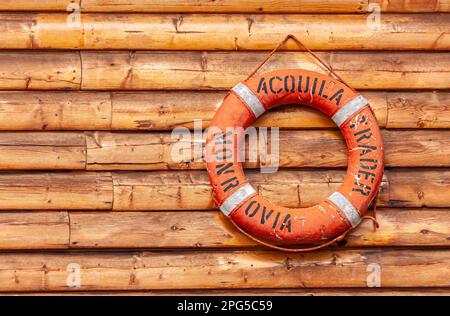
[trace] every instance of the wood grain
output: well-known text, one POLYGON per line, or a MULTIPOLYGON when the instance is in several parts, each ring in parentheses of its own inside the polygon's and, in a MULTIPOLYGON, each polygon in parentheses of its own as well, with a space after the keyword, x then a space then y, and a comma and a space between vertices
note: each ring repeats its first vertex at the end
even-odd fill
MULTIPOLYGON (((113 210, 124 211, 134 210, 138 211, 151 210, 204 210, 217 209, 211 197, 211 186, 206 172, 200 171, 195 172, 189 171, 169 172, 121 172, 113 173, 114 185, 114 199, 113 210)), ((272 202, 289 207, 307 207, 312 206, 325 199, 335 191, 343 181, 344 171, 337 170, 321 171, 295 171, 280 171, 274 174, 263 174, 253 171, 247 173, 250 180, 260 193, 270 198, 272 202)), ((389 203, 389 172, 386 178, 382 183, 378 204, 383 206, 389 203)), ((415 204, 414 200, 410 202, 408 195, 403 195, 403 199, 408 200, 408 205, 415 204)), ((443 179, 449 178, 448 173, 442 173, 443 179)), ((426 183, 421 191, 427 191, 426 183)), ((434 181, 430 186, 434 186, 438 180, 434 181)), ((424 172, 421 178, 426 177, 424 172)), ((401 187, 398 192, 401 196, 401 187)), ((401 207, 401 202, 396 205, 401 207)))
POLYGON ((386 126, 388 128, 450 128, 450 94, 443 94, 434 92, 434 93, 423 94, 417 93, 393 93, 387 94, 388 118, 386 126))
POLYGON ((236 0, 218 1, 199 0, 194 2, 186 0, 139 0, 131 2, 125 2, 121 0, 83 0, 82 5, 82 10, 89 12, 174 12, 235 12, 274 13, 298 13, 359 12, 365 12, 367 5, 367 0, 342 0, 337 2, 328 0, 283 0, 279 1, 269 0, 248 0, 244 2, 236 0))
MULTIPOLYGON (((193 134, 181 134, 182 130, 171 134, 167 133, 123 133, 99 132, 87 133, 87 170, 150 170, 205 169, 205 163, 202 153, 201 146, 202 138, 193 134)), ((294 167, 323 168, 338 167, 347 167, 347 149, 342 134, 337 130, 308 130, 304 131, 279 131, 279 156, 278 163, 279 168, 294 167)), ((390 167, 450 167, 450 131, 444 130, 382 130, 385 153, 385 166, 390 167), (432 159, 428 159, 432 155, 436 156, 432 159)), ((247 142, 247 151, 245 167, 258 169, 260 165, 277 165, 277 160, 270 162, 263 158, 257 148, 258 144, 247 142), (257 153, 249 159, 249 151, 257 153)), ((272 146, 272 135, 269 131, 267 138, 268 148, 272 146)))
POLYGON ((0 209, 5 210, 47 210, 70 209, 78 209, 81 207, 85 209, 98 210, 110 209, 112 204, 112 181, 110 173, 79 172, 45 173, 3 172, 0 175, 0 200, 2 201, 0 209))
POLYGON ((395 207, 396 205, 420 207, 442 207, 445 203, 442 198, 444 196, 450 196, 450 181, 449 174, 444 170, 439 170, 439 169, 427 172, 424 170, 421 172, 417 170, 400 169, 395 172, 389 173, 389 207, 395 207))
MULTIPOLYGON (((71 212, 71 247, 84 249, 117 248, 127 249, 144 248, 219 248, 256 246, 257 244, 243 235, 219 212, 117 212, 105 213, 71 212)), ((349 247, 436 246, 446 247, 450 246, 450 209, 382 209, 377 211, 377 218, 380 224, 380 228, 374 231, 371 221, 365 221, 347 236, 345 240, 345 246, 349 247)))
POLYGON ((381 270, 381 287, 449 287, 448 271, 450 264, 450 257, 447 250, 403 250, 375 249, 373 250, 356 250, 326 251, 304 254, 284 254, 279 252, 259 251, 228 251, 208 253, 203 252, 153 253, 149 252, 137 253, 60 253, 54 254, 48 253, 22 254, 0 253, 0 290, 5 292, 42 291, 78 291, 95 290, 104 291, 113 290, 200 289, 275 288, 336 288, 367 287, 368 278, 376 266, 381 270), (67 281, 73 274, 73 264, 77 264, 80 269, 81 282, 80 287, 69 287, 67 281))
MULTIPOLYGON (((54 210, 58 209, 85 210, 149 211, 158 210, 208 210, 217 209, 211 197, 211 187, 206 173, 202 171, 157 171, 153 172, 116 172, 112 174, 105 172, 68 172, 48 173, 0 172, 0 210, 54 210), (114 198, 112 190, 114 184, 114 198)), ((317 204, 335 191, 342 182, 345 170, 321 170, 315 171, 283 170, 273 174, 263 174, 253 171, 246 172, 250 180, 259 191, 276 203, 290 207, 307 207, 317 204)), ((385 180, 382 182, 378 205, 393 207, 450 207, 450 172, 446 169, 393 169, 385 171, 385 180)))
MULTIPOLYGON (((449 18, 444 14, 384 14, 379 26, 373 26, 366 15, 294 15, 286 14, 280 15, 206 14, 105 14, 85 13, 81 14, 79 23, 71 22, 71 16, 66 14, 44 13, 0 13, 2 39, 0 49, 84 49, 107 50, 270 50, 288 34, 293 34, 302 40, 310 50, 448 50, 450 46, 450 36, 446 31, 450 26, 449 18), (58 36, 63 29, 66 36, 58 36)), ((289 41, 283 49, 302 50, 295 41, 289 41)))
POLYGON ((0 218, 0 249, 10 250, 27 249, 59 249, 68 248, 69 244, 69 233, 70 235, 69 218, 67 212, 25 212, 20 211, 16 212, 2 212, 0 218))
POLYGON ((66 11, 69 5, 71 4, 74 6, 79 5, 81 0, 41 0, 37 1, 23 0, 2 0, 0 3, 0 11, 66 11))
POLYGON ((450 12, 450 0, 369 0, 369 5, 371 4, 373 5, 378 4, 382 12, 450 12))
POLYGON ((2 51, 0 54, 0 90, 9 90, 13 89, 20 90, 68 90, 79 89, 81 84, 81 64, 80 57, 78 52, 26 52, 22 51, 10 52, 2 51))
POLYGON ((0 293, 3 296, 96 296, 181 296, 185 297, 194 296, 265 296, 271 297, 276 296, 366 296, 450 296, 450 290, 442 288, 408 288, 404 289, 400 288, 389 289, 379 288, 349 288, 347 289, 254 289, 208 290, 158 290, 136 291, 104 291, 52 292, 0 293))
MULTIPOLYGON (((152 91, 150 92, 116 92, 112 93, 113 112, 112 117, 112 129, 117 130, 171 130, 177 127, 186 127, 193 130, 195 120, 201 120, 203 129, 207 127, 222 102, 226 92, 218 91, 152 91)), ((253 124, 257 126, 275 126, 286 129, 297 128, 311 128, 324 127, 331 128, 336 126, 330 119, 321 113, 306 106, 290 105, 266 113, 253 124)), ((387 92, 379 92, 363 91, 362 93, 369 101, 376 115, 379 125, 385 126, 388 115, 386 98, 387 92)), ((437 105, 433 101, 428 108, 417 102, 422 107, 425 114, 432 118, 433 113, 428 113, 428 109, 434 109, 433 105, 437 105)), ((438 126, 442 116, 445 121, 445 109, 439 110, 439 119, 432 122, 438 126)), ((446 96, 439 95, 439 100, 444 102, 445 107, 446 96)), ((406 108, 410 104, 408 95, 403 95, 405 102, 409 102, 406 108)), ((448 102, 450 108, 450 93, 448 102)), ((443 107, 441 102, 439 106, 443 107)), ((450 114, 448 116, 450 122, 450 114)))
POLYGON ((67 92, 53 91, 49 92, 43 91, 29 91, 25 93, 22 91, 0 91, 0 130, 106 130, 110 129, 112 112, 111 98, 109 92, 67 92))
MULTIPOLYGON (((344 0, 337 1, 323 0, 248 0, 244 2, 237 0, 216 1, 204 0, 198 0, 194 2, 187 0, 136 0, 132 1, 114 0, 82 0, 81 5, 81 12, 146 12, 150 13, 171 12, 197 12, 212 13, 219 12, 234 13, 238 12, 259 13, 363 13, 372 11, 369 4, 379 5, 382 12, 448 12, 450 5, 448 0, 344 0)), ((42 0, 33 4, 28 0, 3 0, 0 4, 0 11, 66 11, 69 4, 74 3, 73 8, 80 4, 80 0, 42 0)))
POLYGON ((0 134, 0 169, 9 170, 34 169, 46 169, 50 170, 55 169, 63 169, 82 170, 86 168, 86 142, 84 134, 79 132, 36 132, 32 133, 22 132, 4 132, 0 134))
MULTIPOLYGON (((265 57, 267 53, 252 52, 99 52, 82 51, 81 54, 83 62, 83 75, 82 90, 143 90, 147 89, 204 90, 227 90, 247 77, 265 57)), ((450 53, 374 52, 328 52, 317 54, 324 60, 349 84, 356 89, 382 89, 386 90, 403 89, 450 89, 450 53)), ((301 68, 326 73, 321 67, 314 63, 311 56, 299 52, 283 52, 276 55, 262 68, 261 72, 278 69, 301 68)))
MULTIPOLYGON (((154 131, 171 130, 179 126, 193 129, 195 120, 202 120, 202 127, 206 128, 227 93, 223 91, 165 91, 131 92, 72 92, 50 91, 0 91, 0 130, 133 130, 154 131)), ((450 93, 442 91, 426 92, 405 92, 361 91, 370 104, 375 113, 380 127, 395 128, 450 128, 450 93)), ((266 113, 255 122, 253 126, 272 126, 286 129, 336 128, 332 120, 321 113, 306 106, 288 105, 266 113)))

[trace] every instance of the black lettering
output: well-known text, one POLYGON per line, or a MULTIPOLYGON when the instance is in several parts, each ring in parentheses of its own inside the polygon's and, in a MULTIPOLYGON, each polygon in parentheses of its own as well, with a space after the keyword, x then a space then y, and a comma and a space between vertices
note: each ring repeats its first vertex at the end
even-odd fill
POLYGON ((233 150, 229 148, 223 148, 216 150, 214 154, 216 158, 217 161, 221 161, 231 159, 233 156, 233 150))
POLYGON ((376 169, 377 167, 377 162, 379 162, 375 159, 364 158, 360 159, 360 167, 365 169, 372 170, 376 169), (361 162, 370 162, 374 164, 369 166, 363 163, 361 162))
POLYGON ((261 224, 265 224, 266 221, 269 220, 269 219, 273 213, 273 210, 270 210, 267 214, 266 216, 266 207, 264 206, 262 211, 261 220, 261 224))
POLYGON ((309 91, 310 79, 310 78, 308 75, 306 78, 305 90, 304 91, 305 93, 309 91))
POLYGON ((233 166, 233 163, 229 163, 227 164, 221 164, 215 166, 220 169, 217 171, 217 175, 232 173, 234 173, 234 171, 233 169, 229 169, 233 166))
POLYGON ((277 225, 280 215, 280 213, 277 213, 275 220, 272 226, 273 229, 275 229, 277 225))
POLYGON ((335 105, 339 105, 344 92, 344 89, 342 89, 338 90, 333 96, 331 96, 329 100, 332 101, 335 99, 336 99, 335 103, 337 104, 335 105))
POLYGON ((275 94, 277 94, 281 92, 282 90, 282 88, 279 88, 279 90, 275 91, 273 86, 273 82, 275 79, 279 81, 282 81, 282 78, 277 76, 273 77, 272 76, 269 80, 269 87, 271 92, 275 94))
POLYGON ((263 76, 260 80, 257 91, 258 93, 262 90, 263 91, 267 94, 268 93, 267 89, 267 85, 264 77, 263 76))
POLYGON ((292 92, 292 94, 295 90, 295 77, 291 75, 292 76, 285 76, 284 79, 284 90, 287 92, 292 92), (291 79, 291 85, 290 90, 288 84, 288 79, 291 79))
POLYGON ((357 140, 357 142, 359 142, 364 139, 371 139, 369 138, 373 135, 372 134, 370 130, 371 129, 366 129, 359 131, 355 133, 354 132, 354 136, 357 136, 362 135, 357 140))
POLYGON ((290 221, 291 215, 289 214, 287 214, 280 227, 280 231, 281 231, 286 227, 289 233, 290 231, 291 233, 291 219, 290 221))
POLYGON ((370 182, 373 183, 376 175, 374 173, 362 170, 359 170, 358 173, 359 175, 363 175, 365 180, 369 180, 370 177, 370 182))
POLYGON ((260 204, 258 202, 254 201, 252 201, 247 207, 245 211, 245 214, 249 217, 254 217, 256 215, 260 208, 260 204), (254 204, 257 204, 253 211, 253 213, 249 213, 252 208, 254 204))
POLYGON ((315 94, 316 89, 318 80, 318 78, 314 78, 312 89, 312 92, 310 93, 315 94))
MULTIPOLYGON (((326 82, 327 81, 323 80, 319 89, 319 91, 318 96, 322 96, 323 90, 326 83, 326 82)), ((326 97, 325 95, 324 97, 326 97)))
POLYGON ((230 137, 233 133, 232 131, 229 131, 225 133, 225 134, 221 132, 215 133, 214 136, 216 138, 215 145, 230 144, 231 144, 232 139, 229 139, 230 137))
POLYGON ((363 156, 367 154, 373 152, 371 151, 377 150, 377 147, 376 146, 366 145, 359 145, 358 147, 362 150, 360 154, 360 156, 363 156))
POLYGON ((224 192, 226 192, 232 188, 239 186, 239 182, 236 177, 233 177, 221 183, 221 187, 227 184, 229 185, 225 188, 224 187, 224 192), (236 182, 231 182, 234 181, 236 182))
POLYGON ((297 90, 298 92, 302 92, 302 81, 303 77, 300 75, 298 78, 298 88, 297 90))
POLYGON ((352 191, 360 192, 362 195, 367 196, 370 194, 371 188, 370 186, 363 184, 358 181, 357 182, 353 183, 361 188, 352 188, 352 191))

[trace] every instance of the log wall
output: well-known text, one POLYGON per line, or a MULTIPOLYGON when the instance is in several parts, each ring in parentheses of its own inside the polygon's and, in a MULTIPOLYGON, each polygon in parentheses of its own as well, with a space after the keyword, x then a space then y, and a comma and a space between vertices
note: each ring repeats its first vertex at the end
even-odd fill
MULTIPOLYGON (((13 294, 186 295, 202 294, 231 295, 450 295, 450 68, 450 0, 216 0, 135 0, 1 0, 0 11, 0 294, 13 294), (206 128, 230 87, 243 80, 287 34, 294 34, 369 101, 382 130, 386 159, 386 168, 378 198, 373 204, 380 227, 377 231, 367 219, 343 241, 321 251, 298 255, 267 250, 238 232, 218 210, 211 196, 211 189, 202 158, 194 149, 203 141, 193 138, 194 127, 206 128), (379 288, 371 288, 368 280, 373 267, 381 269, 379 288), (68 281, 75 270, 80 272, 81 283, 75 286, 68 281), (181 148, 186 155, 183 161, 174 159, 172 152, 181 148), (380 24, 373 28, 374 12, 381 11, 380 24), (182 128, 189 140, 172 131, 176 128, 182 128)), ((269 175, 258 172, 263 160, 245 162, 248 177, 258 191, 277 203, 290 207, 310 207, 328 197, 343 181, 347 159, 344 140, 332 120, 306 106, 289 105, 261 116, 255 127, 280 127, 280 151, 279 170, 269 175)), ((287 68, 302 68, 330 74, 293 42, 289 42, 260 71, 287 68)))

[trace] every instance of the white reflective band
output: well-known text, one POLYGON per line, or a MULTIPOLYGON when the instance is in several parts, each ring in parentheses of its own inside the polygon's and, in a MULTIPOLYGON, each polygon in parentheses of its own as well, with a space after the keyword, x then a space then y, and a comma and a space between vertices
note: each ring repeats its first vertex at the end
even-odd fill
POLYGON ((240 188, 229 197, 224 202, 220 207, 220 211, 227 216, 239 205, 245 201, 250 197, 256 193, 257 193, 255 189, 253 188, 251 184, 248 183, 246 184, 240 188))
POLYGON ((255 116, 257 118, 263 114, 266 111, 264 107, 261 103, 258 98, 247 86, 242 83, 239 83, 231 89, 232 91, 236 93, 239 97, 247 106, 253 113, 255 116))
POLYGON ((361 218, 359 213, 357 210, 347 198, 339 192, 335 192, 327 199, 330 201, 334 203, 345 215, 351 224, 354 229, 361 221, 361 218))
POLYGON ((333 115, 332 119, 339 127, 350 117, 356 112, 363 107, 368 104, 368 101, 361 95, 358 96, 347 103, 333 115))

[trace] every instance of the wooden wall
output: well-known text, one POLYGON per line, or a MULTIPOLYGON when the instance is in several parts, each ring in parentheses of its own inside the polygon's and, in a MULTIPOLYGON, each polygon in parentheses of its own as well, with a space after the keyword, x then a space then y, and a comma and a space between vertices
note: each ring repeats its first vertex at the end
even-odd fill
MULTIPOLYGON (((286 295, 450 294, 450 0, 248 0, 135 0, 4 0, 0 1, 0 251, 0 292, 5 293, 192 294, 257 294, 286 295), (372 223, 366 221, 340 244, 319 252, 296 254, 268 251, 235 231, 214 205, 203 161, 194 157, 191 163, 178 163, 169 156, 174 144, 170 131, 176 127, 193 128, 194 119, 202 119, 206 127, 230 87, 242 80, 287 33, 298 36, 371 103, 383 132, 387 167, 378 203, 379 230, 373 231, 372 223), (373 7, 381 9, 381 25, 372 30, 367 23, 373 7), (81 7, 80 19, 71 11, 81 7)), ((347 160, 343 138, 329 119, 301 106, 289 106, 258 119, 257 126, 280 126, 280 171, 266 176, 258 172, 256 164, 247 163, 249 177, 262 194, 285 206, 308 207, 327 197, 342 181, 347 160)), ((291 42, 262 69, 303 68, 326 72, 291 42)))

